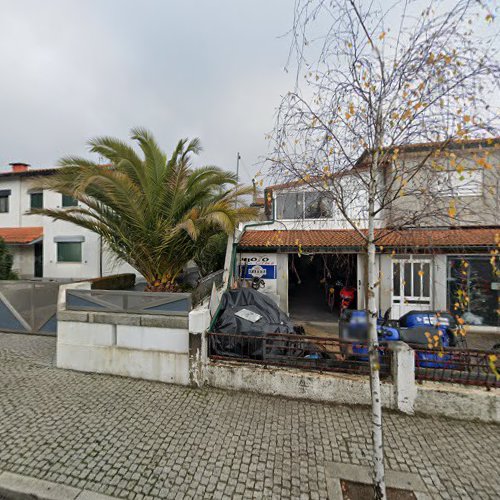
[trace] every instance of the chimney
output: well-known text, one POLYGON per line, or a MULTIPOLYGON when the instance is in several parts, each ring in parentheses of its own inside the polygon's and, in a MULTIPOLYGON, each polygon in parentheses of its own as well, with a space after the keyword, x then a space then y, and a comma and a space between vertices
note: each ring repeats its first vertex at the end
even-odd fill
POLYGON ((27 171, 30 165, 26 163, 18 162, 13 162, 8 165, 12 166, 12 170, 14 173, 25 172, 27 171))

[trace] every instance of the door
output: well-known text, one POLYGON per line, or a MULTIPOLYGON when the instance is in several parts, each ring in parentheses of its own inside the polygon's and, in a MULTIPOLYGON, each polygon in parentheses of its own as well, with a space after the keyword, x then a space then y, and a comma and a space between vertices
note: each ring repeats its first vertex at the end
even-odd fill
POLYGON ((428 310, 432 308, 432 261, 428 259, 410 258, 408 259, 394 259, 392 262, 392 277, 393 281, 392 292, 392 309, 391 318, 398 319, 404 314, 412 310, 428 310))
POLYGON ((40 278, 43 277, 43 243, 39 242, 41 243, 35 243, 34 248, 34 277, 40 278))

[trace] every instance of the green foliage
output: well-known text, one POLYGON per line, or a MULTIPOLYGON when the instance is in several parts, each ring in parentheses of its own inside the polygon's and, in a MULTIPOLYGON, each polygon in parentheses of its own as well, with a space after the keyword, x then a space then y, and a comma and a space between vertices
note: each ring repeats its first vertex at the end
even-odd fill
POLYGON ((205 245, 199 247, 200 249, 194 259, 200 270, 203 276, 205 276, 213 272, 223 269, 225 259, 227 242, 228 236, 224 233, 219 233, 208 238, 205 245))
POLYGON ((252 189, 238 187, 235 175, 214 166, 192 168, 191 158, 201 151, 199 140, 180 139, 170 157, 162 151, 149 131, 137 127, 130 136, 139 145, 140 153, 126 143, 115 138, 101 137, 90 141, 90 151, 108 160, 109 164, 100 165, 84 158, 69 156, 60 161, 61 169, 57 174, 46 179, 41 186, 73 197, 80 202, 79 206, 57 209, 38 209, 31 212, 49 216, 55 219, 68 221, 97 233, 118 258, 127 262, 143 275, 152 290, 172 290, 176 288, 175 280, 187 262, 199 254, 211 237, 221 232, 230 234, 238 222, 256 217, 255 210, 241 204, 236 209, 235 198, 249 193, 252 189))
POLYGON ((17 274, 12 271, 13 258, 4 241, 1 237, 0 239, 0 280, 14 280, 18 279, 17 274))

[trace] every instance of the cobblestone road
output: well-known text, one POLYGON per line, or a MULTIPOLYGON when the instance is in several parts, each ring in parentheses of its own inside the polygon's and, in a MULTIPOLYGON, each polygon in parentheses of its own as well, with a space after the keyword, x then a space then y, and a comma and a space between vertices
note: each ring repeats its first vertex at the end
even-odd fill
MULTIPOLYGON (((125 498, 326 498, 325 464, 329 461, 368 465, 370 451, 368 410, 213 390, 197 390, 137 380, 59 370, 54 367, 55 339, 0 333, 0 469, 67 484, 125 498)), ((498 498, 500 494, 500 474, 499 465, 500 435, 498 426, 433 418, 411 417, 385 412, 385 427, 387 464, 391 469, 419 473, 435 498, 498 498)))

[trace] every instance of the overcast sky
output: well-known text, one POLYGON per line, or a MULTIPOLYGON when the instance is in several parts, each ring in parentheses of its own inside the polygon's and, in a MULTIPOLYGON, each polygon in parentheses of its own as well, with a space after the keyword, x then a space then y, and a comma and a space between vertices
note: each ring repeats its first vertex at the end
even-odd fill
POLYGON ((279 37, 290 28, 294 2, 290 0, 209 0, 0 0, 0 165, 2 169, 11 161, 23 161, 38 167, 53 166, 64 153, 85 154, 85 142, 91 137, 106 134, 126 138, 132 126, 145 126, 153 132, 164 149, 170 151, 178 138, 199 136, 205 149, 199 162, 215 164, 228 169, 234 169, 236 152, 241 151, 243 180, 249 181, 260 155, 265 154, 267 144, 264 135, 272 129, 274 113, 281 97, 293 84, 293 75, 287 75, 283 69, 288 56, 289 40, 279 37))

